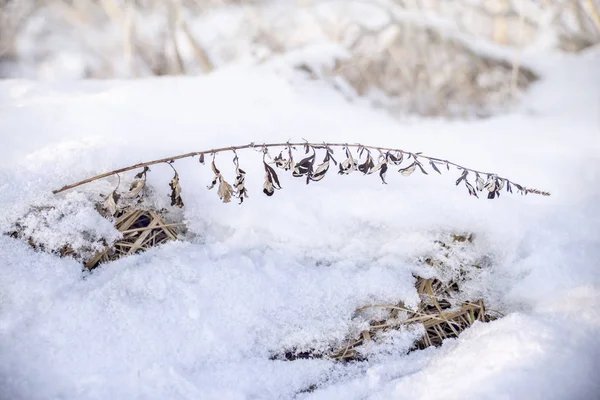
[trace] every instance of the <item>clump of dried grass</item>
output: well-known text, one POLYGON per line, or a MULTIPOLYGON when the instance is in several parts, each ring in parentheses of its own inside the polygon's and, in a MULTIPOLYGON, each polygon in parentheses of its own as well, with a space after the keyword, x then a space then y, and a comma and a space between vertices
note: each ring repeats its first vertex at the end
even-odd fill
MULTIPOLYGON (((96 208, 103 214, 111 219, 120 236, 117 240, 109 240, 96 236, 91 232, 83 232, 83 236, 87 239, 85 245, 69 243, 64 243, 57 247, 46 243, 21 220, 16 222, 12 231, 8 233, 12 237, 20 239, 29 244, 33 249, 57 255, 61 257, 71 257, 81 262, 86 269, 91 270, 103 263, 113 261, 122 257, 138 253, 172 240, 177 240, 178 234, 176 228, 183 227, 184 223, 167 223, 161 213, 153 210, 130 207, 116 209, 114 216, 108 215, 101 205, 96 208)), ((26 215, 36 214, 33 218, 37 220, 44 218, 44 214, 55 211, 53 207, 37 207, 26 215)))
MULTIPOLYGON (((446 302, 437 300, 433 295, 432 298, 435 306, 422 302, 417 310, 408 309, 401 304, 395 305, 374 305, 362 307, 356 311, 362 311, 368 308, 377 307, 382 307, 390 310, 389 316, 386 320, 372 321, 369 329, 362 331, 360 335, 342 348, 334 351, 329 357, 339 361, 355 361, 365 359, 359 352, 361 346, 373 340, 377 340, 378 334, 391 330, 399 330, 414 324, 422 324, 425 330, 423 337, 415 343, 413 350, 422 349, 433 346, 440 346, 445 339, 458 337, 463 331, 473 325, 475 321, 488 322, 497 318, 487 311, 482 300, 472 303, 466 303, 457 309, 450 309, 450 304, 446 302), (406 315, 402 318, 398 317, 400 312, 406 315)), ((420 293, 425 296, 429 293, 420 293)))
POLYGON ((353 47, 352 57, 340 61, 332 74, 343 77, 361 96, 370 94, 375 98, 382 98, 381 105, 396 112, 429 116, 456 117, 487 117, 498 111, 504 111, 514 91, 523 92, 538 78, 535 72, 523 66, 516 70, 510 62, 487 56, 470 48, 464 42, 445 35, 436 29, 407 21, 391 23, 378 31, 359 35, 353 47), (392 36, 382 44, 381 36, 392 36), (514 87, 508 84, 514 76, 514 87))
MULTIPOLYGON (((74 256, 76 257, 78 253, 71 244, 63 244, 58 247, 48 245, 37 239, 29 232, 28 233, 27 219, 32 217, 37 218, 37 215, 44 214, 54 211, 54 207, 48 206, 40 206, 38 207, 34 207, 30 210, 20 219, 14 223, 13 229, 6 233, 9 236, 14 238, 23 240, 36 250, 58 255, 61 257, 74 256)), ((80 249, 83 254, 89 249, 80 249)), ((105 240, 101 244, 106 245, 105 240)))
POLYGON ((124 256, 131 255, 178 238, 176 228, 185 224, 180 223, 166 223, 164 210, 156 211, 144 204, 144 196, 150 190, 146 186, 146 175, 150 168, 146 167, 138 174, 126 193, 117 193, 122 181, 119 176, 117 187, 107 196, 100 194, 101 201, 90 199, 86 196, 75 195, 77 200, 70 198, 52 205, 34 207, 14 224, 10 236, 26 241, 33 249, 58 255, 62 257, 71 257, 81 262, 89 270, 96 268, 100 264, 115 260, 124 256), (82 217, 89 222, 82 224, 77 221, 82 217), (100 223, 103 229, 98 229, 100 223))
POLYGON ((416 309, 409 309, 401 303, 397 304, 382 304, 368 305, 357 309, 355 313, 360 313, 368 309, 381 308, 388 310, 387 317, 383 319, 370 321, 369 328, 362 331, 358 336, 349 338, 345 346, 333 350, 326 354, 308 351, 297 352, 287 351, 283 354, 275 356, 276 359, 292 360, 310 358, 329 358, 339 361, 361 361, 367 359, 361 352, 361 347, 370 342, 379 340, 386 331, 406 329, 412 325, 419 324, 424 327, 424 335, 413 345, 412 350, 418 350, 433 346, 440 346, 445 339, 458 337, 460 333, 472 326, 476 321, 485 322, 493 321, 499 317, 500 313, 487 310, 483 301, 466 302, 457 307, 452 307, 446 299, 447 290, 453 290, 436 279, 428 279, 418 278, 416 287, 422 300, 416 309))
POLYGON ((349 335, 344 346, 333 348, 327 352, 306 350, 297 351, 289 350, 272 357, 276 359, 292 360, 308 358, 328 358, 340 361, 361 361, 368 358, 363 350, 367 344, 385 339, 386 335, 392 331, 403 331, 418 325, 423 327, 423 335, 413 345, 409 351, 424 349, 433 346, 440 346, 446 339, 455 338, 478 321, 483 322, 492 321, 500 317, 501 313, 487 309, 483 300, 479 299, 474 301, 460 300, 465 294, 461 285, 465 276, 469 276, 472 269, 479 270, 481 265, 472 265, 472 259, 460 250, 465 246, 472 247, 473 234, 450 234, 448 240, 439 240, 441 255, 424 257, 422 262, 441 272, 445 269, 455 269, 454 273, 446 273, 446 279, 416 277, 415 286, 421 300, 416 308, 410 308, 402 303, 394 304, 371 304, 359 308, 354 312, 354 317, 368 320, 368 328, 355 335, 349 335), (450 264, 459 264, 458 269, 450 264), (376 309, 384 312, 373 313, 376 309), (369 314, 377 316, 369 318, 369 314))
POLYGON ((172 240, 177 240, 178 234, 174 228, 185 224, 180 223, 166 223, 162 216, 152 210, 128 209, 130 210, 119 211, 116 217, 115 226, 122 235, 122 238, 110 246, 99 252, 85 262, 85 267, 89 269, 95 269, 99 264, 115 260, 122 257, 138 253, 172 240))
POLYGON ((4 233, 27 243, 36 250, 64 257, 71 257, 79 261, 83 261, 119 238, 119 234, 114 229, 109 220, 104 220, 95 211, 92 202, 82 195, 74 193, 73 195, 59 201, 32 206, 27 212, 15 221, 4 233))

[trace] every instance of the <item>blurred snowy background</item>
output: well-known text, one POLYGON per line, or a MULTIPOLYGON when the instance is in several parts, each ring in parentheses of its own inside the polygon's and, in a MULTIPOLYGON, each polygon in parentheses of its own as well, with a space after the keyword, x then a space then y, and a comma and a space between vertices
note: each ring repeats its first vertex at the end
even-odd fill
POLYGON ((524 56, 546 51, 580 52, 600 42, 600 0, 44 0, 0 0, 0 78, 29 78, 47 80, 135 78, 168 75, 199 75, 234 65, 267 63, 285 54, 292 54, 297 67, 316 79, 324 79, 352 98, 356 93, 395 113, 459 118, 488 116, 514 106, 521 92, 540 76, 523 61, 524 56))

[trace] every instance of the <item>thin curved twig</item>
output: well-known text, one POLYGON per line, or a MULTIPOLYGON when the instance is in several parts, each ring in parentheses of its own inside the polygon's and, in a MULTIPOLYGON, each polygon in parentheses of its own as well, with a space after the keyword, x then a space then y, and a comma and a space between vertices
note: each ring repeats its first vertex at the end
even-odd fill
POLYGON ((296 143, 283 142, 281 143, 266 143, 259 146, 254 143, 240 146, 230 146, 218 148, 197 152, 192 152, 179 155, 136 164, 94 176, 72 184, 66 185, 59 189, 53 191, 54 195, 94 181, 103 178, 124 172, 157 164, 162 163, 170 163, 179 159, 188 158, 200 155, 214 155, 221 152, 242 150, 243 149, 252 149, 259 147, 264 149, 276 147, 303 147, 307 146, 316 148, 329 147, 354 148, 363 149, 377 150, 381 152, 396 152, 427 160, 432 163, 442 163, 448 166, 453 166, 463 171, 483 175, 494 176, 499 180, 503 180, 517 186, 524 193, 533 193, 549 197, 550 193, 536 189, 529 188, 515 183, 506 178, 501 177, 494 173, 472 169, 444 159, 427 156, 420 153, 415 153, 393 148, 364 145, 360 144, 332 143, 310 143, 306 142, 296 143))

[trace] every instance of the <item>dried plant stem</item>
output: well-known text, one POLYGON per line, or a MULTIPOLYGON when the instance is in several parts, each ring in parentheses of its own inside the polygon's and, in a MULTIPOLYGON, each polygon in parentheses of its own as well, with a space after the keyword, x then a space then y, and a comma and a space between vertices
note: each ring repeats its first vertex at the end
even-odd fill
MULTIPOLYGON (((429 161, 441 163, 453 166, 461 170, 475 173, 483 175, 493 175, 500 179, 513 182, 505 178, 498 176, 494 173, 475 170, 443 159, 423 155, 419 153, 414 153, 398 149, 383 147, 371 146, 359 144, 333 143, 310 143, 306 142, 296 143, 282 142, 284 143, 278 143, 258 144, 252 143, 240 146, 233 146, 217 148, 198 152, 193 152, 136 164, 101 174, 63 187, 52 192, 55 194, 110 176, 124 172, 161 163, 170 163, 175 160, 203 155, 212 155, 223 152, 230 151, 235 151, 245 149, 263 149, 275 147, 296 147, 307 146, 319 148, 320 147, 326 147, 330 148, 334 147, 361 148, 386 152, 399 152, 412 155, 429 161)), ((528 188, 527 192, 548 196, 550 193, 534 189, 528 188)))
MULTIPOLYGON (((140 228, 130 229, 120 232, 123 234, 148 230, 152 229, 156 229, 153 227, 142 227, 140 228)), ((185 223, 173 223, 169 224, 157 225, 158 228, 173 227, 185 226, 185 223)))
POLYGON ((186 21, 182 17, 181 22, 181 28, 183 32, 186 36, 195 53, 196 57, 200 64, 203 72, 208 73, 214 71, 214 66, 210 60, 209 56, 205 50, 198 42, 194 37, 186 21))
POLYGON ((593 21, 598 31, 599 33, 600 31, 600 12, 596 6, 593 0, 586 0, 585 3, 593 21))
POLYGON ((178 6, 177 1, 173 1, 169 3, 168 17, 169 27, 169 32, 171 36, 172 43, 176 61, 177 71, 178 74, 185 74, 186 70, 184 62, 179 49, 179 45, 177 37, 177 30, 180 23, 180 18, 178 6))
POLYGON ((517 50, 515 52, 512 65, 512 70, 510 86, 510 94, 512 98, 513 105, 517 102, 518 98, 518 94, 519 89, 518 84, 519 77, 521 64, 520 63, 520 58, 522 49, 522 45, 525 19, 524 21, 524 13, 522 9, 522 5, 520 5, 518 10, 519 14, 518 42, 517 50))

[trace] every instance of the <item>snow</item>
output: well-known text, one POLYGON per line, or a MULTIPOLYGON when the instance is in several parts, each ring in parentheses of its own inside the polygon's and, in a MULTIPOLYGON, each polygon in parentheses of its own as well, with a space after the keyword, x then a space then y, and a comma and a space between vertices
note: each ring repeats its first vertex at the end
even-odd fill
MULTIPOLYGON (((0 397, 10 399, 243 399, 247 398, 376 399, 462 399, 469 398, 594 399, 600 392, 597 375, 600 357, 600 216, 598 212, 600 75, 598 54, 552 58, 552 63, 538 60, 545 77, 527 94, 521 111, 484 121, 398 120, 301 73, 285 69, 286 60, 257 67, 230 67, 201 78, 166 78, 130 81, 47 83, 18 80, 0 82, 0 229, 6 231, 33 206, 52 205, 68 213, 66 218, 45 219, 40 241, 80 240, 87 230, 109 238, 116 233, 93 214, 92 197, 115 190, 117 179, 101 180, 54 197, 51 190, 105 171, 141 161, 222 146, 292 140, 332 141, 389 146, 449 159, 466 166, 499 173, 525 185, 551 191, 552 197, 507 195, 493 201, 471 198, 463 187, 454 187, 457 171, 408 178, 389 172, 386 186, 375 176, 329 174, 323 181, 307 184, 280 173, 283 188, 270 199, 261 193, 264 175, 259 154, 250 150, 238 152, 251 197, 242 204, 221 204, 214 190, 205 190, 212 178, 211 168, 191 159, 175 162, 183 189, 184 210, 172 212, 186 221, 189 231, 182 240, 107 264, 92 274, 82 274, 79 262, 32 250, 26 243, 0 235, 0 397), (367 350, 370 361, 345 365, 326 360, 279 361, 270 358, 291 349, 322 349, 341 344, 365 322, 352 318, 355 308, 373 303, 418 302, 413 275, 435 273, 417 262, 418 257, 436 251, 434 240, 452 232, 474 232, 475 240, 466 257, 489 257, 492 265, 474 278, 470 290, 507 317, 471 327, 457 339, 447 340, 441 348, 405 353, 418 335, 418 328, 396 332, 367 350)), ((167 166, 155 165, 147 177, 156 207, 168 207, 168 182, 174 172, 167 166)), ((224 153, 215 158, 227 181, 234 181, 233 163, 224 153)), ((308 52, 309 64, 323 65, 325 61, 308 52)), ((290 57, 296 65, 301 54, 290 57)), ((132 176, 123 175, 125 187, 132 176)))

